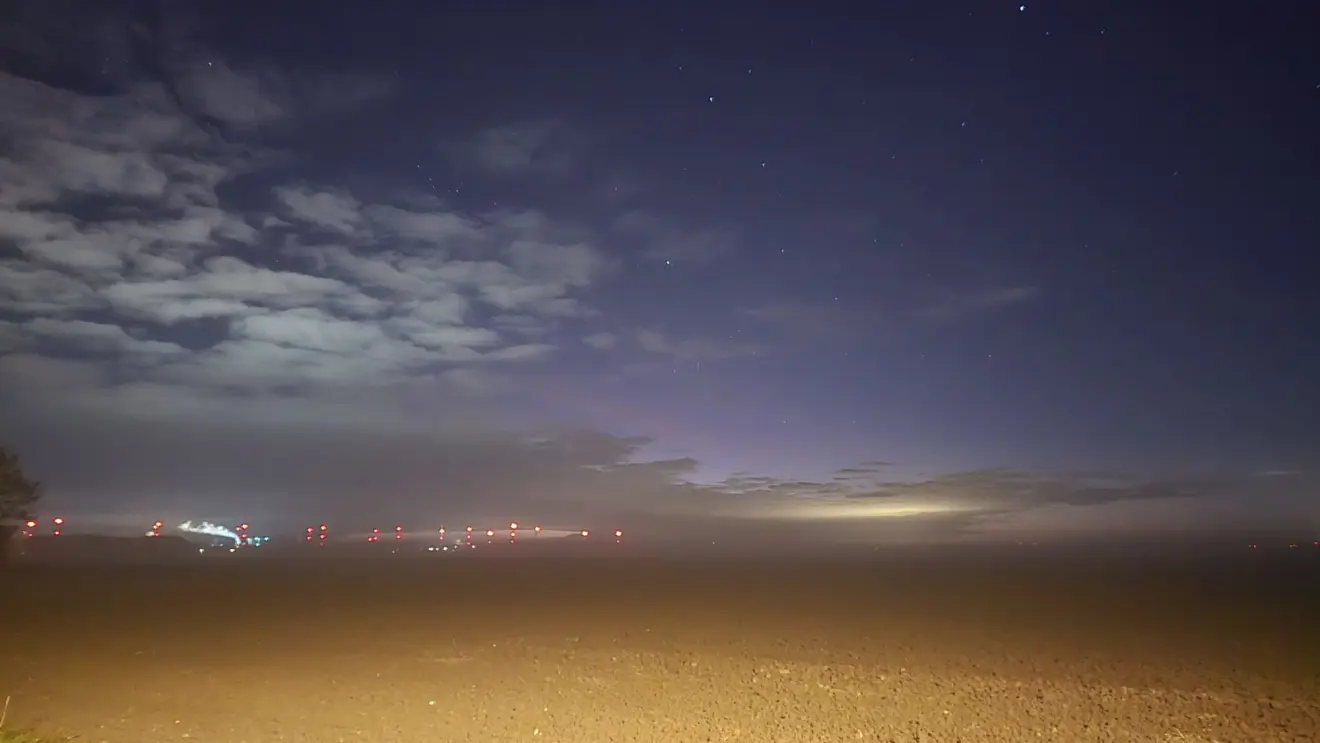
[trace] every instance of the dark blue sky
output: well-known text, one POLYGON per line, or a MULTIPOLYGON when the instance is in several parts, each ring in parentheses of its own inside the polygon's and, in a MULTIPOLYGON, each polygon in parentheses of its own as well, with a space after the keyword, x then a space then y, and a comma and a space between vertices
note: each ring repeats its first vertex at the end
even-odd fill
POLYGON ((133 522, 146 512, 291 523, 329 513, 353 530, 382 518, 611 519, 645 523, 844 521, 859 538, 1074 529, 1320 525, 1311 474, 1320 442, 1320 261, 1315 257, 1320 71, 1302 2, 1251 8, 1184 3, 819 3, 758 8, 733 4, 343 3, 241 8, 232 4, 19 2, 6 12, 0 123, 0 369, 10 401, 3 435, 50 485, 49 502, 100 526, 133 522))

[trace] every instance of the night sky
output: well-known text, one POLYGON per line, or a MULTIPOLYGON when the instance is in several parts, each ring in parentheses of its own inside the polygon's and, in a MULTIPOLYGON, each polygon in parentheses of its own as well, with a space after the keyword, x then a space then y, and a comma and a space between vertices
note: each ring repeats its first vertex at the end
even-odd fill
POLYGON ((272 532, 326 520, 345 532, 379 526, 520 520, 670 534, 785 533, 816 528, 839 539, 902 540, 1320 527, 1314 468, 1320 464, 1320 183, 1320 63, 1304 1, 1253 5, 1137 2, 616 3, 442 2, 95 3, 24 0, 0 12, 0 437, 48 487, 44 508, 87 530, 131 529, 155 519, 249 520, 272 532))

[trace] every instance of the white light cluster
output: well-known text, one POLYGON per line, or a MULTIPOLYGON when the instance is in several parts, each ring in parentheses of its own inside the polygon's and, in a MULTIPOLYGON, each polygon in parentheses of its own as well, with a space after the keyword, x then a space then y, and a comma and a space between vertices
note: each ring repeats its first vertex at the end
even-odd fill
POLYGON ((228 538, 233 540, 236 546, 241 542, 239 535, 233 530, 204 521, 196 525, 189 521, 185 521, 177 527, 182 531, 198 534, 228 538))

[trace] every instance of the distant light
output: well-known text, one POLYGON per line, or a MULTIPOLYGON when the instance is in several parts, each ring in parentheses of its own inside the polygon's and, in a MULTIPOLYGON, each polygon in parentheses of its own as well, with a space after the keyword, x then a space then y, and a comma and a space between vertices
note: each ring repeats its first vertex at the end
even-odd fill
POLYGON ((309 535, 314 532, 314 528, 312 527, 307 527, 306 531, 309 535))
POLYGON ((53 536, 59 536, 61 535, 61 531, 57 529, 53 531, 53 536))
POLYGON ((614 534, 616 538, 621 538, 623 533, 622 530, 615 530, 614 534))
POLYGON ((510 523, 509 527, 511 530, 515 530, 519 528, 518 523, 515 521, 510 523))
POLYGON ((60 517, 56 517, 53 519, 53 523, 58 526, 64 524, 64 519, 60 517))
POLYGON ((493 529, 488 529, 486 533, 487 537, 493 537, 495 533, 493 529))
POLYGON ((249 529, 249 524, 245 523, 244 523, 239 526, 240 531, 241 530, 245 530, 249 529))
POLYGON ((473 527, 471 526, 467 526, 466 528, 466 532, 471 533, 473 532, 473 527))
POLYGON ((324 523, 320 525, 320 531, 324 532, 327 531, 327 524, 324 523))
POLYGON ((36 521, 30 520, 28 520, 25 524, 27 528, 34 528, 38 525, 36 521))
POLYGON ((588 537, 589 535, 589 531, 584 529, 580 533, 582 537, 588 537))
POLYGON ((536 533, 539 533, 543 530, 541 526, 537 526, 533 528, 536 533))

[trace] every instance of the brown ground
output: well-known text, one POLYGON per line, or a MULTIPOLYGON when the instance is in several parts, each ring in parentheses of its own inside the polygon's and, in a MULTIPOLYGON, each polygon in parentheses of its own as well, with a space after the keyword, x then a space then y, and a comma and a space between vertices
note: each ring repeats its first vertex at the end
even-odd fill
POLYGON ((19 568, 0 573, 0 695, 11 695, 7 725, 88 741, 573 741, 731 741, 803 743, 814 741, 1320 741, 1320 620, 1315 613, 1316 571, 1166 567, 1063 567, 1039 560, 933 559, 887 555, 869 560, 751 562, 638 559, 286 561, 236 559, 189 567, 19 568))

